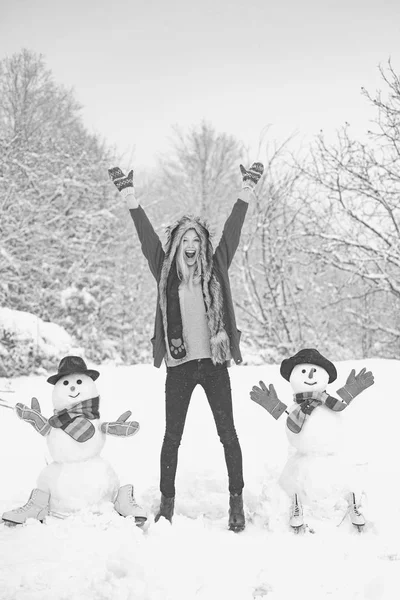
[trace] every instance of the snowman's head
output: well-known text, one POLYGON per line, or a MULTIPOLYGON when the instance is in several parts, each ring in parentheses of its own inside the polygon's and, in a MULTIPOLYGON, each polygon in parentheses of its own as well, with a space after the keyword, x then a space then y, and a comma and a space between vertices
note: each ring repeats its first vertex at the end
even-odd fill
POLYGON ((57 382, 55 383, 52 395, 52 399, 54 410, 59 411, 63 409, 68 408, 78 403, 98 396, 99 395, 96 384, 90 376, 86 374, 77 372, 65 375, 59 378, 57 382))
POLYGON ((333 382, 337 377, 337 372, 334 364, 322 355, 315 349, 306 348, 301 350, 295 355, 283 360, 280 367, 280 372, 283 377, 292 384, 295 393, 301 393, 307 391, 324 391, 327 384, 333 382))
POLYGON ((322 366, 306 363, 295 365, 290 375, 289 381, 295 394, 313 391, 314 392, 324 392, 329 382, 329 374, 322 366))

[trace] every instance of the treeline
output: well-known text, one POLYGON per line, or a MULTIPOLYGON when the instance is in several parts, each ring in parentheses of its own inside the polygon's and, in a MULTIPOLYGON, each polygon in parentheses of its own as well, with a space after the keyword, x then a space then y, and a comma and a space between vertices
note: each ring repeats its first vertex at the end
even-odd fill
MULTIPOLYGON (((261 141, 259 156, 248 156, 243 143, 203 122, 187 131, 176 130, 168 159, 161 160, 156 170, 137 177, 137 193, 162 238, 165 226, 185 212, 200 213, 214 226, 216 243, 240 182, 238 165, 257 159, 265 164, 265 175, 246 222, 239 251, 232 267, 231 279, 246 360, 273 363, 304 346, 316 347, 334 360, 375 356, 400 358, 399 296, 400 292, 400 82, 390 63, 381 71, 383 91, 372 97, 363 90, 375 121, 363 140, 354 139, 347 125, 338 132, 336 142, 328 144, 322 134, 298 160, 290 153, 288 143, 278 145, 267 138, 261 141)), ((55 82, 42 57, 25 50, 0 62, 0 306, 29 312, 63 326, 86 351, 86 356, 99 363, 110 358, 126 364, 149 361, 156 293, 155 285, 143 258, 127 210, 107 177, 107 167, 121 162, 114 149, 85 129, 73 92, 55 82)), ((0 353, 9 373, 16 374, 11 358, 18 342, 0 329, 0 353)), ((33 346, 29 361, 17 370, 29 372, 41 365, 33 346)))

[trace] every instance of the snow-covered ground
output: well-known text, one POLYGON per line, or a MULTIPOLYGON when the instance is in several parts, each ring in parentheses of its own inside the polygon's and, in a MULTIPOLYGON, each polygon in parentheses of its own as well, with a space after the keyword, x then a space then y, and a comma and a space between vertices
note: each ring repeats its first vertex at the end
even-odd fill
MULTIPOLYGON (((340 526, 342 507, 333 514, 305 515, 316 534, 294 535, 287 526, 288 499, 277 483, 290 451, 286 436, 284 418, 277 421, 249 399, 249 391, 260 379, 274 384, 282 401, 291 404, 291 388, 279 375, 279 366, 230 368, 236 425, 243 452, 245 484, 244 497, 248 523, 245 531, 237 535, 227 530, 228 492, 223 452, 204 393, 198 386, 193 396, 179 456, 175 518, 172 526, 162 519, 155 525, 153 516, 158 504, 159 455, 164 429, 164 370, 147 365, 128 367, 97 366, 101 374, 96 384, 101 395, 101 419, 110 421, 129 408, 142 427, 137 435, 128 439, 108 438, 102 455, 111 462, 123 483, 134 483, 137 498, 149 511, 148 527, 141 531, 131 520, 120 517, 110 508, 100 515, 82 513, 63 520, 51 516, 43 525, 33 520, 21 527, 0 526, 0 600, 249 600, 256 598, 287 600, 294 598, 392 600, 400 597, 400 505, 398 491, 400 481, 398 419, 398 377, 399 361, 372 360, 337 363, 339 378, 328 390, 332 393, 343 383, 351 368, 369 367, 375 375, 375 385, 359 396, 343 414, 349 459, 356 467, 364 488, 363 512, 369 523, 360 535, 346 519, 340 526)), ((45 440, 11 411, 0 407, 0 513, 25 503, 48 456, 45 440)), ((52 388, 43 376, 20 377, 11 382, 14 394, 1 394, 13 403, 19 401, 28 404, 33 395, 40 400, 43 413, 50 417, 52 388)), ((0 378, 0 391, 8 383, 0 378)))

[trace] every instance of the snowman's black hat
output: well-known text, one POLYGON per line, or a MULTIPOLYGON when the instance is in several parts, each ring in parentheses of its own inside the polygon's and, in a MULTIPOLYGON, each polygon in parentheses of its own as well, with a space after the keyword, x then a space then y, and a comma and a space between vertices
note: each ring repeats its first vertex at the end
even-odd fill
POLYGON ((332 383, 337 377, 337 372, 335 366, 315 349, 301 349, 298 353, 291 357, 282 361, 280 368, 281 375, 288 381, 289 381, 291 373, 294 367, 299 364, 313 364, 321 367, 326 370, 329 375, 329 379, 328 383, 332 383))
POLYGON ((80 373, 85 374, 89 376, 95 381, 100 375, 99 371, 88 369, 86 364, 84 360, 80 357, 76 356, 67 356, 62 358, 59 364, 58 373, 49 377, 47 380, 48 383, 55 385, 59 379, 67 375, 75 373, 80 373))

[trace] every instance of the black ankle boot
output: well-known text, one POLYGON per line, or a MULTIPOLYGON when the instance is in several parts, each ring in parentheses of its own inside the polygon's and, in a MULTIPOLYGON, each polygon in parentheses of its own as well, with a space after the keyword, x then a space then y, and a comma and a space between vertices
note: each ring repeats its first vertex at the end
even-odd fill
POLYGON ((245 518, 243 508, 243 498, 242 494, 230 494, 230 498, 229 505, 230 503, 229 514, 229 529, 232 531, 239 532, 244 530, 245 526, 245 518))
POLYGON ((159 510, 155 517, 155 523, 162 517, 163 517, 172 523, 172 518, 174 511, 174 497, 169 498, 161 494, 161 501, 159 510))

